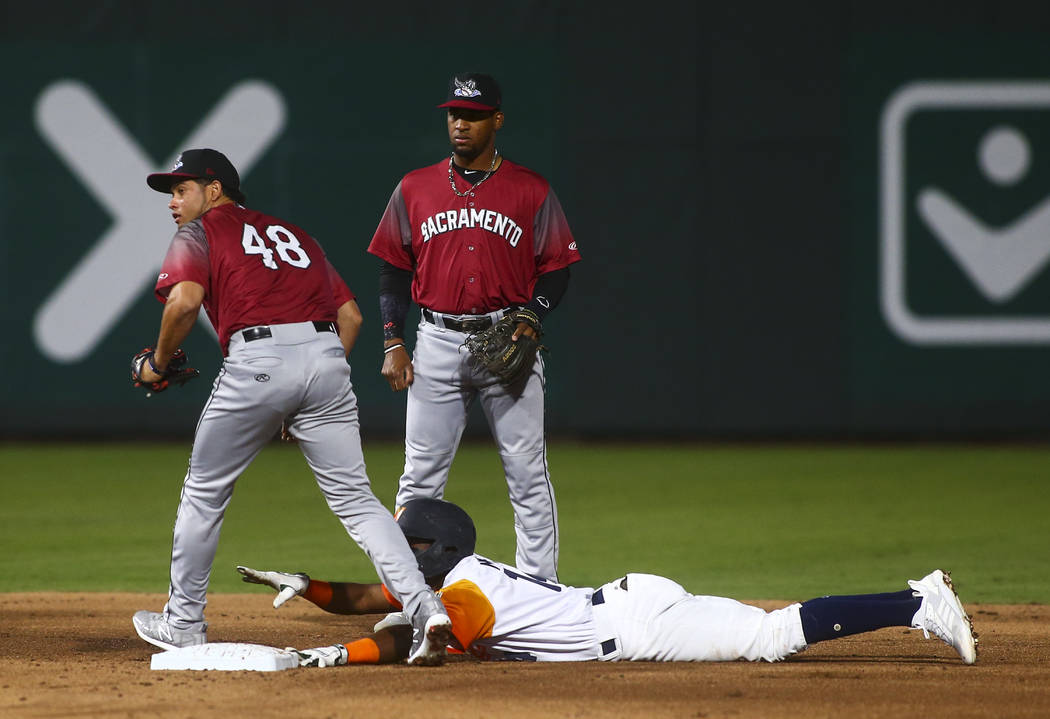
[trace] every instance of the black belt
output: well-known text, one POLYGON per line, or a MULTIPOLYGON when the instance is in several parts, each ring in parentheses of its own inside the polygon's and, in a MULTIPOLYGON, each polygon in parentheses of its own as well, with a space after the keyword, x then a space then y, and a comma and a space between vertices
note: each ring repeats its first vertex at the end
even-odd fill
MULTIPOLYGON (((485 330, 493 325, 493 321, 491 317, 487 316, 481 316, 462 320, 456 320, 442 316, 442 325, 447 329, 463 332, 476 332, 485 330)), ((424 320, 432 324, 438 324, 433 312, 426 308, 421 308, 421 313, 424 320)))
MULTIPOLYGON (((245 342, 272 337, 272 333, 269 327, 265 326, 257 326, 245 330, 241 333, 245 342)), ((330 332, 337 333, 334 322, 328 321, 312 321, 313 326, 318 333, 325 332, 330 332)))

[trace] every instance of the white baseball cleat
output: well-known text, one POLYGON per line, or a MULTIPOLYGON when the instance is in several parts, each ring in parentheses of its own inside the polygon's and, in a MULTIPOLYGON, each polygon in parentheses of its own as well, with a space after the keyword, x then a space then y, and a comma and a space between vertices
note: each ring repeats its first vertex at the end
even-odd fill
POLYGON ((435 666, 440 665, 444 662, 447 647, 453 639, 451 619, 444 613, 436 613, 429 616, 422 627, 413 627, 413 644, 407 661, 409 665, 423 666, 435 666))
POLYGON ((199 628, 190 630, 177 628, 171 625, 164 614, 143 610, 135 613, 133 617, 133 624, 136 631, 141 638, 147 642, 166 650, 171 650, 184 647, 200 645, 207 643, 207 624, 203 622, 199 628))
POLYGON ((938 569, 919 580, 909 580, 908 584, 913 589, 915 597, 922 597, 922 602, 912 621, 912 627, 921 629, 927 639, 931 632, 955 649, 965 664, 972 664, 976 661, 978 652, 978 640, 971 621, 955 591, 949 574, 938 569))

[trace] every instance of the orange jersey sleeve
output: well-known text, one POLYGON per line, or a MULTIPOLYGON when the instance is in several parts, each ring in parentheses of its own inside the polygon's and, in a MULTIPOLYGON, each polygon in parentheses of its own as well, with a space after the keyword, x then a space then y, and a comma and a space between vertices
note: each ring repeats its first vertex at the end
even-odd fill
POLYGON ((476 640, 491 636, 495 621, 495 611, 490 601, 476 584, 468 580, 460 580, 441 589, 438 593, 452 622, 453 633, 463 649, 468 652, 471 644, 476 640))

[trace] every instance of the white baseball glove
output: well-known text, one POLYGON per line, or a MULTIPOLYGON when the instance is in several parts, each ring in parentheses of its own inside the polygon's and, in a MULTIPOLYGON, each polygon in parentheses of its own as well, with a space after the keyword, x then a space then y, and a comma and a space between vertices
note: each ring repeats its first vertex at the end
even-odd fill
POLYGON ((348 661, 348 651, 345 645, 338 644, 330 646, 304 650, 299 650, 289 647, 285 650, 298 654, 300 667, 318 667, 322 668, 346 665, 348 661))
POLYGON ((304 573, 287 573, 272 571, 262 571, 243 566, 237 564, 236 569, 243 576, 241 581, 269 586, 278 592, 273 602, 274 609, 278 608, 294 596, 303 596, 310 582, 310 577, 304 573))

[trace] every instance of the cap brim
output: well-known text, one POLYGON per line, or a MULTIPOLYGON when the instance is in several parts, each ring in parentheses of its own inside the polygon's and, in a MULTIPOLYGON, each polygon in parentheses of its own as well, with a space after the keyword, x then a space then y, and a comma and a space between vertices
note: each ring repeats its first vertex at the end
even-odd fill
POLYGON ((454 107, 461 108, 483 110, 490 111, 499 109, 499 107, 466 100, 451 100, 436 106, 440 108, 454 107))
POLYGON ((175 182, 187 179, 195 179, 195 175, 183 173, 154 173, 147 177, 147 185, 152 189, 165 194, 170 193, 172 187, 175 182))
MULTIPOLYGON (((171 192, 173 186, 176 182, 188 179, 201 179, 197 175, 182 173, 154 173, 147 176, 147 184, 150 188, 162 193, 167 194, 171 192)), ((228 188, 224 187, 225 192, 237 203, 243 205, 246 200, 246 196, 240 189, 228 188)))

